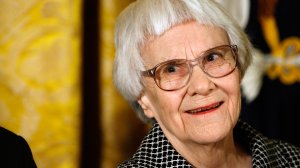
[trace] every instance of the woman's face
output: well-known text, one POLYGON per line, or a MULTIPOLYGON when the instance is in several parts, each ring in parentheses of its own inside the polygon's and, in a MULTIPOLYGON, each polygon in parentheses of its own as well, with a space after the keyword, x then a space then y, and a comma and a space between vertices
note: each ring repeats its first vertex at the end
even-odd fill
MULTIPOLYGON (((145 82, 145 87, 142 95, 138 101, 144 110, 145 114, 150 118, 154 117, 171 143, 176 144, 188 143, 207 144, 217 142, 226 137, 232 130, 238 119, 240 111, 240 75, 237 67, 233 72, 226 76, 219 78, 213 78, 208 76, 201 70, 199 66, 194 66, 192 75, 188 84, 184 87, 178 90, 172 91, 164 91, 157 86, 152 78, 148 77, 142 77, 145 82), (204 111, 194 112, 200 109, 209 109, 204 111)), ((172 28, 159 37, 150 38, 141 50, 143 59, 147 70, 162 62, 173 59, 186 59, 190 60, 195 58, 202 52, 214 47, 222 45, 229 45, 229 40, 227 34, 223 29, 215 27, 202 25, 195 22, 189 22, 184 24, 178 25, 172 28)))

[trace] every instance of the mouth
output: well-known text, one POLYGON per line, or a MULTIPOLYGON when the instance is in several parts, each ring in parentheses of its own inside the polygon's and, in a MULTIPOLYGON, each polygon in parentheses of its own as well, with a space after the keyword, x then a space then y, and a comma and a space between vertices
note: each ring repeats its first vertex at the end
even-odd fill
POLYGON ((198 114, 202 113, 201 114, 205 113, 210 112, 220 107, 224 102, 222 101, 220 102, 214 103, 210 105, 206 106, 191 110, 185 112, 192 114, 198 114))

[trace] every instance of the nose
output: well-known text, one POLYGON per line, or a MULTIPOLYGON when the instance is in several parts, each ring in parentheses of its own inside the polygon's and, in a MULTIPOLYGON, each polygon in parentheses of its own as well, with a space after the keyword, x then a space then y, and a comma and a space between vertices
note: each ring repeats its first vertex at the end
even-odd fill
POLYGON ((206 75, 199 66, 194 66, 193 69, 192 76, 191 74, 190 80, 188 86, 187 93, 191 96, 198 95, 196 94, 203 95, 207 95, 213 91, 216 87, 215 83, 211 80, 211 78, 206 75))

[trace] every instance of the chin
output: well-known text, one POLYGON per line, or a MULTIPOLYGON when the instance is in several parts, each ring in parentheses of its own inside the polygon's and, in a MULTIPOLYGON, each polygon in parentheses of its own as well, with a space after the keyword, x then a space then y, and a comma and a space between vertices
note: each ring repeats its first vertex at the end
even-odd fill
MULTIPOLYGON (((206 144, 219 142, 221 141, 230 135, 231 131, 231 127, 217 126, 214 126, 210 127, 205 127, 199 131, 199 133, 196 139, 197 139, 198 142, 206 144)), ((196 135, 195 133, 194 135, 196 135)))

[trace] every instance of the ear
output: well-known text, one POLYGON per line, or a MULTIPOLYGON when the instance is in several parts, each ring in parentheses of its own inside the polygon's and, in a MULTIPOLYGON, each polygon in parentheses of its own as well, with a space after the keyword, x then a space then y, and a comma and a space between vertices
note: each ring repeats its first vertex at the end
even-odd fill
POLYGON ((143 110, 145 115, 149 118, 153 118, 154 116, 153 109, 152 111, 151 101, 150 101, 148 96, 144 94, 142 94, 138 100, 139 105, 140 105, 143 110))

